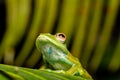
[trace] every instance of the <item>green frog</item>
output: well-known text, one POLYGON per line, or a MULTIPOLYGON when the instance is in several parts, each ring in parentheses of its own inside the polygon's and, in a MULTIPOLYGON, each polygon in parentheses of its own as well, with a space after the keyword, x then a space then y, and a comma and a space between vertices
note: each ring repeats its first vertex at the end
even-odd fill
POLYGON ((49 68, 54 70, 48 70, 51 71, 61 73, 63 73, 71 75, 80 76, 84 78, 86 79, 84 80, 92 80, 92 78, 89 74, 82 66, 78 59, 79 58, 77 58, 73 56, 72 55, 67 48, 65 43, 66 39, 66 35, 63 33, 57 33, 54 35, 53 35, 49 33, 43 33, 39 35, 36 40, 36 46, 38 50, 42 53, 43 57, 43 59, 45 63, 46 68, 50 67, 49 68))

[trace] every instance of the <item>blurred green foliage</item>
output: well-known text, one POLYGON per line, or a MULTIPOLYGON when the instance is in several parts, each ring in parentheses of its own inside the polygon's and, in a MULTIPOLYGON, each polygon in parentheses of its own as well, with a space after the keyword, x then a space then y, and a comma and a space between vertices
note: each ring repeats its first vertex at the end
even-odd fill
MULTIPOLYGON (((119 0, 66 0, 5 0, 6 12, 6 26, 5 31, 2 38, 1 37, 0 48, 0 62, 6 64, 10 64, 20 66, 35 68, 43 64, 42 63, 41 55, 36 49, 35 44, 35 40, 37 36, 41 33, 53 33, 62 32, 66 34, 67 36, 67 45, 71 53, 75 56, 79 58, 82 64, 91 74, 95 73, 101 69, 106 70, 109 72, 113 73, 117 72, 120 68, 120 57, 119 59, 120 53, 120 25, 118 21, 120 9, 119 10, 120 4, 119 0)), ((94 75, 93 76, 97 77, 98 76, 94 75)))

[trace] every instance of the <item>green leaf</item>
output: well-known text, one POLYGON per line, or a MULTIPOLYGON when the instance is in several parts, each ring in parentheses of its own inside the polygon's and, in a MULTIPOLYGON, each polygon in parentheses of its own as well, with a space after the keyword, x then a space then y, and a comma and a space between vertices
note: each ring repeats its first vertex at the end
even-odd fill
POLYGON ((74 76, 66 74, 52 72, 46 71, 48 70, 43 70, 33 69, 20 67, 7 65, 1 64, 0 65, 0 80, 9 80, 13 79, 16 80, 85 80, 87 79, 78 76, 74 76))

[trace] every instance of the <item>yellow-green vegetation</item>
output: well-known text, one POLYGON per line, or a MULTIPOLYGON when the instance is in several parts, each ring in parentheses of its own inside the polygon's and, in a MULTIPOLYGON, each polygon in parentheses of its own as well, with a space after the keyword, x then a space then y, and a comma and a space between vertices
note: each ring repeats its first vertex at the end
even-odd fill
MULTIPOLYGON (((41 67, 43 64, 41 53, 39 53, 35 46, 35 41, 37 36, 41 33, 49 33, 54 34, 60 32, 65 33, 67 37, 67 41, 66 41, 68 49, 72 54, 73 55, 79 59, 84 68, 88 70, 89 73, 94 75, 94 73, 98 72, 99 74, 99 70, 106 70, 114 74, 115 73, 119 70, 120 70, 120 57, 119 59, 120 53, 120 26, 119 19, 120 13, 119 15, 120 9, 119 10, 120 5, 120 1, 118 0, 65 0, 2 0, 4 1, 0 5, 3 4, 5 5, 5 9, 6 15, 4 18, 6 18, 6 26, 2 26, 0 23, 1 30, 5 27, 5 32, 0 32, 3 36, 0 40, 0 63, 3 64, 10 64, 18 66, 26 67, 37 68, 41 67)), ((9 78, 9 76, 5 77, 4 76, 8 74, 14 77, 10 77, 15 79, 19 78, 24 80, 24 78, 19 75, 13 75, 15 74, 8 71, 7 73, 6 71, 1 74, 0 75, 3 79, 4 80, 9 78)), ((35 75, 36 78, 40 78, 42 79, 39 75, 35 75)), ((3 65, 0 65, 0 71, 2 69, 3 65)))

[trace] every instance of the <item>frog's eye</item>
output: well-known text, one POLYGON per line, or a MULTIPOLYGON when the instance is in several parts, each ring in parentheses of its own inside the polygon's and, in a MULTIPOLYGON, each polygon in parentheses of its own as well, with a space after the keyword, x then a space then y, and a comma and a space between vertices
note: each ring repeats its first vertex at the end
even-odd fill
POLYGON ((66 39, 66 35, 62 33, 58 33, 57 32, 56 37, 60 42, 64 43, 66 39))

